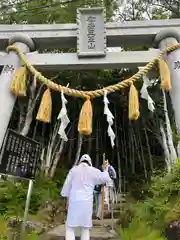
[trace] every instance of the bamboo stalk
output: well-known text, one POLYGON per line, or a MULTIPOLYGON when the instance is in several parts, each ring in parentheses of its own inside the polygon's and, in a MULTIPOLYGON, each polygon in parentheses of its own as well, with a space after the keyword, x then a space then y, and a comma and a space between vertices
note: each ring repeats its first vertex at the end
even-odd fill
POLYGON ((130 135, 128 136, 132 136, 131 137, 129 141, 130 142, 131 156, 130 158, 131 164, 132 173, 135 174, 135 166, 134 151, 134 137, 132 124, 133 123, 129 122, 130 135))
POLYGON ((98 167, 99 165, 99 141, 98 143, 99 139, 99 123, 97 119, 96 135, 96 144, 95 142, 96 146, 96 158, 95 167, 98 167))
POLYGON ((83 140, 83 135, 79 134, 78 135, 78 148, 76 154, 74 165, 75 167, 78 163, 79 159, 82 148, 83 140))
MULTIPOLYGON (((103 221, 104 217, 104 199, 105 195, 104 190, 104 186, 102 186, 101 193, 102 198, 101 199, 101 218, 103 221)), ((103 166, 105 163, 105 152, 103 155, 103 166)))
POLYGON ((117 157, 118 173, 119 180, 118 187, 118 192, 120 192, 121 194, 122 190, 122 173, 121 166, 120 151, 119 140, 118 136, 117 121, 117 113, 115 105, 114 106, 115 122, 115 133, 116 137, 115 139, 116 143, 117 157))
MULTIPOLYGON (((127 175, 128 173, 128 156, 127 145, 128 145, 126 137, 126 133, 127 132, 123 131, 123 139, 124 147, 123 145, 124 150, 125 164, 125 171, 127 175)), ((127 120, 124 119, 125 117, 123 113, 122 122, 122 129, 125 129, 125 121, 127 120)))
POLYGON ((144 156, 143 148, 141 139, 140 132, 139 123, 137 127, 138 128, 137 131, 138 141, 139 143, 141 156, 143 168, 144 168, 144 174, 146 181, 148 179, 148 175, 147 171, 146 162, 144 156))
POLYGON ((153 159, 152 158, 150 146, 148 136, 146 126, 144 122, 144 119, 143 121, 144 129, 144 133, 147 146, 148 153, 150 162, 150 167, 152 172, 154 167, 153 164, 153 159))

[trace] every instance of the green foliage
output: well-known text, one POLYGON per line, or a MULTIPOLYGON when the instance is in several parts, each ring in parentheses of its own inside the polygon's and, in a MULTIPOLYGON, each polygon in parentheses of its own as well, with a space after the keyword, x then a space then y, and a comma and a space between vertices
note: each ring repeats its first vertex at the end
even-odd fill
POLYGON ((0 216, 0 239, 8 239, 7 236, 8 238, 9 231, 7 226, 7 222, 3 216, 0 216))
MULTIPOLYGON (((59 191, 64 181, 65 176, 66 172, 64 168, 60 168, 58 174, 54 180, 52 180, 43 176, 37 176, 36 180, 34 183, 31 199, 29 213, 29 218, 33 220, 45 223, 46 222, 54 218, 56 214, 52 210, 55 208, 50 208, 54 202, 57 206, 55 209, 56 213, 61 208, 62 213, 61 218, 63 214, 62 207, 62 200, 61 202, 59 191), (48 204, 48 211, 43 209, 46 209, 48 204)), ((1 180, 0 185, 0 239, 9 239, 9 235, 18 234, 20 230, 20 226, 18 225, 13 228, 8 228, 9 216, 13 219, 19 219, 23 216, 26 198, 28 187, 28 181, 22 181, 4 180, 6 181, 1 180)), ((38 234, 40 229, 37 228, 36 231, 27 231, 25 239, 34 240, 39 239, 38 234)))
MULTIPOLYGON (((180 202, 179 198, 180 180, 180 167, 178 163, 171 173, 163 173, 156 175, 152 178, 152 183, 149 189, 147 196, 145 200, 134 203, 128 204, 126 211, 130 217, 131 221, 127 222, 127 215, 125 220, 127 225, 125 226, 122 225, 120 230, 122 238, 125 240, 129 240, 131 239, 135 240, 146 239, 146 240, 151 239, 157 240, 164 239, 161 236, 167 226, 172 222, 180 219, 180 202)), ((124 214, 120 216, 123 218, 124 214)), ((123 219, 120 220, 123 222, 123 219)))
MULTIPOLYGON (((8 228, 8 221, 2 216, 0 216, 0 240, 16 239, 12 236, 17 236, 18 232, 16 231, 17 232, 13 231, 10 231, 8 228)), ((25 239, 28 240, 38 240, 39 238, 38 234, 36 232, 32 232, 30 233, 26 233, 25 235, 25 239)))
POLYGON ((173 205, 172 203, 172 207, 171 209, 166 215, 165 219, 167 223, 169 223, 180 219, 180 201, 178 198, 173 205))
MULTIPOLYGON (((23 181, 13 182, 15 181, 5 181, 0 183, 0 214, 3 215, 11 216, 13 215, 18 216, 22 216, 24 210, 26 198, 28 187, 28 183, 23 181)), ((29 209, 30 214, 36 214, 39 210, 45 206, 46 202, 57 201, 60 197, 59 190, 64 180, 64 174, 62 174, 61 178, 60 178, 56 181, 46 178, 42 176, 38 176, 34 184, 32 193, 30 207, 30 211, 29 209)))
POLYGON ((154 0, 139 0, 135 1, 127 0, 122 12, 121 13, 119 17, 119 19, 127 21, 134 20, 141 20, 148 19, 148 20, 152 19, 156 20, 163 19, 175 18, 179 18, 180 14, 179 3, 179 1, 175 0, 158 0, 160 1, 154 0))
MULTIPOLYGON (((45 23, 76 23, 76 18, 77 8, 88 7, 95 7, 102 6, 102 0, 79 0, 73 1, 41 0, 25 1, 25 0, 20 3, 15 1, 13 5, 10 1, 7 1, 4 7, 2 7, 0 2, 0 22, 3 23, 9 23, 7 24, 18 23, 40 24, 45 23), (65 4, 63 2, 69 2, 65 4), (16 11, 14 10, 16 7, 16 11)), ((106 9, 107 20, 111 18, 113 14, 115 9, 117 9, 118 5, 116 0, 104 0, 104 6, 106 9)))
POLYGON ((28 234, 27 233, 25 237, 26 239, 27 240, 39 240, 39 236, 34 232, 32 233, 28 234))
POLYGON ((164 240, 166 239, 162 237, 159 232, 155 230, 148 226, 147 225, 145 222, 135 219, 132 219, 134 220, 130 223, 128 228, 123 230, 121 228, 120 232, 121 238, 124 240, 164 240))

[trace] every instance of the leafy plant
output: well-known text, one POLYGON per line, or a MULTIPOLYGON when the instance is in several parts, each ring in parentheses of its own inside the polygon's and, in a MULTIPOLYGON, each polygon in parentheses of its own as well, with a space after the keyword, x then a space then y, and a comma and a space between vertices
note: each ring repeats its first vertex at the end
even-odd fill
POLYGON ((0 239, 9 239, 7 238, 9 233, 9 232, 7 224, 7 222, 4 217, 0 216, 0 239))
MULTIPOLYGON (((28 187, 28 183, 23 181, 13 182, 15 181, 5 181, 0 183, 0 215, 9 216, 19 216, 19 217, 23 215, 25 204, 28 187)), ((61 177, 58 181, 54 181, 50 179, 43 176, 38 176, 35 181, 34 184, 32 193, 31 198, 29 213, 32 214, 36 214, 40 209, 44 208, 47 202, 59 201, 60 197, 60 193, 59 195, 60 188, 63 182, 64 182, 64 177, 62 173, 62 179, 61 177)))
MULTIPOLYGON (((11 239, 18 239, 14 236, 19 236, 20 232, 19 231, 15 231, 14 229, 14 231, 8 228, 8 222, 2 215, 0 218, 0 239, 3 240, 8 239, 6 240, 11 239)), ((39 238, 38 234, 34 231, 35 232, 27 233, 25 235, 25 239, 28 240, 38 240, 39 238)))
MULTIPOLYGON (((150 187, 148 191, 148 194, 145 200, 134 203, 131 204, 129 210, 131 214, 131 222, 125 228, 122 224, 120 231, 122 239, 128 240, 135 239, 139 240, 144 239, 146 240, 151 239, 156 240, 163 239, 161 236, 164 232, 167 227, 174 221, 180 220, 180 202, 179 198, 180 180, 180 166, 178 163, 172 172, 167 174, 166 172, 161 173, 152 177, 152 182, 150 187)), ((121 214, 121 219, 123 216, 121 214)), ((123 222, 123 219, 120 221, 123 222)))
POLYGON ((165 240, 157 230, 155 230, 148 226, 147 225, 146 223, 137 219, 133 219, 131 223, 130 223, 128 228, 124 229, 120 229, 120 234, 122 239, 125 240, 165 240))

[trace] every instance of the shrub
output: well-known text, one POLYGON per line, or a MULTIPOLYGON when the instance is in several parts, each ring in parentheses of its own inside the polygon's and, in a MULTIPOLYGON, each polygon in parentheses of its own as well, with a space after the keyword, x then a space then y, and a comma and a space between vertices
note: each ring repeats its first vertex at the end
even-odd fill
MULTIPOLYGON (((129 210, 131 218, 131 221, 125 229, 122 224, 120 231, 123 239, 128 240, 132 239, 135 240, 141 240, 141 238, 144 240, 152 239, 155 240, 164 239, 160 236, 164 233, 166 228, 174 221, 180 220, 180 202, 179 198, 180 184, 180 165, 178 164, 173 170, 172 172, 167 174, 166 172, 156 175, 152 177, 152 181, 145 200, 134 203, 129 210)), ((123 219, 120 220, 123 222, 123 219)), ((121 214, 121 218, 123 217, 121 214)))
POLYGON ((120 234, 122 239, 125 240, 165 240, 158 231, 153 229, 144 222, 134 218, 131 223, 130 223, 128 228, 124 229, 120 229, 120 234))
MULTIPOLYGON (((25 181, 21 180, 17 181, 7 180, 8 181, 4 181, 0 182, 0 215, 4 215, 11 216, 13 215, 18 216, 22 216, 24 211, 26 199, 26 197, 28 189, 28 181, 25 181)), ((64 181, 65 174, 62 174, 59 179, 53 180, 46 178, 43 176, 39 176, 37 177, 33 187, 31 198, 29 213, 31 214, 35 214, 46 205, 47 202, 51 202, 56 201, 61 198, 60 197, 60 188, 62 185, 64 181)))

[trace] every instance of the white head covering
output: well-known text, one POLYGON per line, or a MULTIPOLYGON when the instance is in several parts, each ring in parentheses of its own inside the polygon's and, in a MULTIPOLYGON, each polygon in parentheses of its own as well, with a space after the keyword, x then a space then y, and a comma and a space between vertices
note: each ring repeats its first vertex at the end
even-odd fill
POLYGON ((92 166, 92 162, 90 156, 88 154, 84 154, 84 156, 83 154, 79 161, 80 164, 82 161, 87 161, 90 165, 91 166, 92 166))

